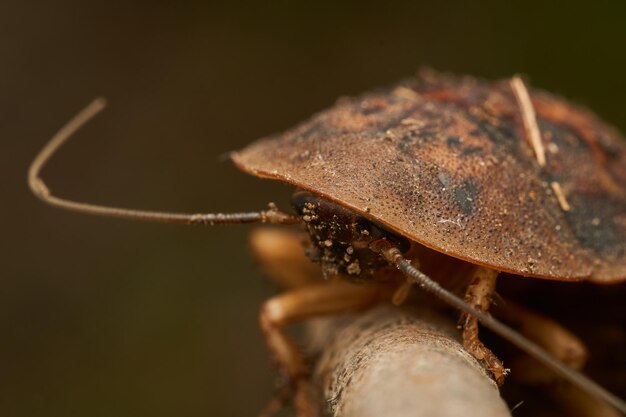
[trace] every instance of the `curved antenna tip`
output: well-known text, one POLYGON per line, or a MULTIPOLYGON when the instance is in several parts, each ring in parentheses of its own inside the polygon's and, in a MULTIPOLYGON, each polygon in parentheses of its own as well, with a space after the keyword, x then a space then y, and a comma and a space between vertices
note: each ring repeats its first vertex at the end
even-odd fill
POLYGON ((105 97, 99 96, 94 99, 94 102, 102 108, 106 107, 107 103, 107 99, 105 97))

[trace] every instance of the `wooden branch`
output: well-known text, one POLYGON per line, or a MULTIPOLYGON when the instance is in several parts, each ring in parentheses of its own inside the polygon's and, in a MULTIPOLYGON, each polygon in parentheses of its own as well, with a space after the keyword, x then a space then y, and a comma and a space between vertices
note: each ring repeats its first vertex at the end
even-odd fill
POLYGON ((464 350, 458 340, 459 332, 448 319, 427 310, 402 309, 389 306, 382 306, 369 311, 340 318, 320 319, 309 326, 309 343, 320 355, 314 374, 315 379, 322 391, 328 407, 328 414, 334 417, 416 417, 423 416, 434 417, 502 417, 511 415, 495 384, 479 363, 464 350))
MULTIPOLYGON (((494 382, 478 362, 461 347, 459 331, 451 320, 426 309, 400 308, 387 305, 351 315, 313 320, 307 327, 308 333, 307 350, 318 356, 313 376, 329 409, 327 414, 337 417, 503 417, 510 416, 507 406, 501 398, 494 382)), ((277 284, 287 290, 319 282, 321 274, 318 266, 311 263, 303 254, 300 234, 286 230, 262 227, 254 230, 250 237, 251 249, 264 272, 277 284)), ((281 408, 278 401, 272 409, 281 408)))

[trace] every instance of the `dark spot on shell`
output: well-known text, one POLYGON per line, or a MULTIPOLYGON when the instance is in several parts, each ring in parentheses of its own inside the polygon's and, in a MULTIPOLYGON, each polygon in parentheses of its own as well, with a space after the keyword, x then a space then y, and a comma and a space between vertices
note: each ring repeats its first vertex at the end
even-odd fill
POLYGON ((462 142, 462 138, 458 136, 450 136, 446 139, 447 145, 453 148, 458 148, 461 146, 462 142))
POLYGON ((507 127, 501 124, 497 126, 491 124, 487 121, 479 118, 473 115, 467 114, 467 118, 473 122, 477 127, 480 131, 487 135, 488 138, 495 144, 511 144, 515 142, 516 136, 511 128, 507 127))
POLYGON ((420 138, 427 139, 432 139, 438 136, 438 132, 433 130, 422 130, 418 133, 420 137, 420 138))
POLYGON ((473 155, 476 154, 483 154, 483 152, 484 152, 482 147, 467 147, 462 150, 462 155, 467 156, 473 155))
POLYGON ((575 236, 582 245, 600 255, 614 257, 624 257, 624 238, 619 226, 612 220, 621 214, 620 208, 623 208, 623 203, 616 200, 607 195, 586 194, 581 193, 568 196, 573 210, 566 212, 565 216, 575 236))
POLYGON ((472 180, 468 179, 463 182, 460 186, 455 185, 453 180, 449 174, 442 170, 437 173, 437 177, 444 189, 450 193, 459 209, 466 216, 471 216, 476 211, 476 200, 478 196, 478 188, 472 180))
POLYGON ((467 216, 474 214, 476 207, 476 200, 478 196, 478 189, 474 183, 474 182, 468 179, 459 187, 454 188, 453 193, 457 204, 463 213, 467 216))
POLYGON ((402 152, 402 154, 409 158, 404 161, 414 164, 417 162, 416 157, 415 150, 418 145, 426 139, 422 135, 422 131, 415 131, 410 131, 406 133, 397 140, 396 145, 398 150, 402 152))

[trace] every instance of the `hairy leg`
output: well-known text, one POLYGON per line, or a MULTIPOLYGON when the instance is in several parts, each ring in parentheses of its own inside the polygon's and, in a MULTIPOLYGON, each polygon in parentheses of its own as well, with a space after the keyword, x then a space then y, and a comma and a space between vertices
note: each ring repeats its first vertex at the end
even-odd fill
POLYGON ((302 352, 284 330, 285 326, 324 315, 361 310, 389 298, 390 293, 386 286, 378 285, 358 285, 342 281, 331 281, 298 288, 272 298, 263 304, 260 315, 260 323, 268 347, 281 370, 285 373, 294 386, 295 391, 294 404, 299 417, 311 417, 319 415, 320 409, 320 404, 316 397, 315 389, 309 381, 310 377, 308 364, 302 352))
MULTIPOLYGON (((461 314, 461 321, 463 324, 463 343, 466 350, 479 360, 483 362, 493 375, 494 379, 498 385, 502 384, 508 371, 504 367, 502 363, 491 350, 486 347, 479 339, 478 335, 479 331, 478 323, 477 319, 465 313, 461 314)), ((491 303, 491 298, 495 290, 496 280, 498 275, 497 271, 483 267, 477 266, 472 275, 471 281, 466 290, 465 297, 465 301, 482 311, 488 311, 491 303)))

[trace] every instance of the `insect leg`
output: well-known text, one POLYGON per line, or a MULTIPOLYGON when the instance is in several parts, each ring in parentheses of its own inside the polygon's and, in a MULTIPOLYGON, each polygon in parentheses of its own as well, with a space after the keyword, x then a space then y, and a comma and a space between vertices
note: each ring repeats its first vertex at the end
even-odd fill
MULTIPOLYGON (((587 359, 587 349, 581 340, 571 332, 555 321, 541 314, 530 310, 505 299, 504 302, 492 307, 491 310, 493 314, 505 321, 512 324, 520 333, 536 343, 560 361, 574 369, 582 369, 587 359)), ((555 375, 544 367, 524 356, 515 362, 523 366, 516 366, 516 379, 521 379, 529 383, 544 383, 554 380, 555 375)))
POLYGON ((576 370, 571 368, 555 358, 540 346, 505 324, 482 311, 475 308, 444 288, 435 281, 411 265, 410 261, 406 259, 394 244, 384 239, 380 239, 370 244, 372 250, 381 254, 390 264, 394 265, 404 274, 413 278, 420 288, 434 295, 451 306, 476 317, 481 323, 537 360, 548 367, 569 382, 597 399, 605 402, 626 416, 626 402, 576 370))
MULTIPOLYGON (((556 358, 574 369, 582 369, 587 359, 587 349, 581 340, 557 322, 543 315, 504 299, 505 302, 491 308, 493 314, 515 326, 522 334, 542 347, 556 358)), ((514 375, 515 379, 530 384, 541 387, 550 393, 553 397, 569 415, 579 417, 616 417, 620 415, 603 402, 598 400, 570 383, 559 378, 545 367, 525 355, 517 357, 513 361, 512 368, 516 370, 514 375)))
MULTIPOLYGON (((508 371, 494 353, 481 342, 478 337, 479 329, 477 318, 463 311, 460 319, 463 324, 463 340, 464 348, 476 358, 485 364, 492 373, 497 384, 502 385, 508 371)), ((491 298, 495 290, 496 282, 498 271, 483 267, 477 266, 474 270, 471 281, 466 290, 465 295, 465 301, 477 309, 484 312, 488 312, 491 302, 491 298)))
POLYGON ((272 298, 263 304, 260 315, 260 326, 265 336, 267 345, 279 366, 287 375, 295 387, 294 404, 299 417, 315 417, 319 415, 320 405, 316 392, 310 381, 309 367, 302 352, 284 330, 285 326, 323 315, 334 314, 364 309, 390 296, 378 285, 358 285, 340 281, 329 282, 298 288, 272 298))
POLYGON ((319 265, 312 262, 304 253, 302 243, 304 238, 303 234, 289 229, 274 227, 261 227, 253 228, 249 236, 249 244, 254 257, 257 261, 261 270, 273 283, 284 289, 290 289, 300 287, 319 282, 322 273, 319 265))

